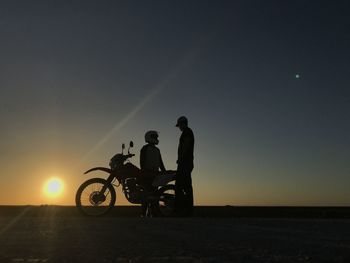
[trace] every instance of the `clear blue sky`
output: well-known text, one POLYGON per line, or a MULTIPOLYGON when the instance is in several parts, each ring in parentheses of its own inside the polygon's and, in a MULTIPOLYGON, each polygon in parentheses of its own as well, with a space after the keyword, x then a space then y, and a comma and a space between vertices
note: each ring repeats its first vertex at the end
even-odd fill
POLYGON ((82 173, 90 167, 108 165, 109 158, 120 150, 120 143, 134 139, 136 156, 132 162, 138 164, 138 153, 143 144, 143 134, 151 128, 160 131, 160 147, 167 169, 176 169, 175 164, 179 132, 174 126, 178 116, 186 115, 196 138, 193 178, 197 205, 350 205, 350 161, 350 65, 350 4, 345 1, 189 1, 0 1, 0 86, 1 90, 0 135, 0 204, 39 204, 48 202, 41 192, 42 183, 50 176, 60 176, 65 182, 65 196, 50 203, 73 204, 75 189, 87 178, 82 173))

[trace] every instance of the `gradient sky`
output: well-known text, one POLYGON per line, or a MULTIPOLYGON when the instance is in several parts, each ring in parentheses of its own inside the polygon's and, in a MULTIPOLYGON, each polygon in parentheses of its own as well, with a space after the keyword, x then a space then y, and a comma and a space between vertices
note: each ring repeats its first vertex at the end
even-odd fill
MULTIPOLYGON (((188 1, 10 1, 0 2, 0 86, 1 90, 0 105, 0 204, 74 204, 75 189, 85 180, 93 176, 104 177, 103 173, 83 175, 84 171, 95 166, 107 166, 110 158, 121 149, 121 142, 135 141, 133 164, 138 164, 145 131, 152 129, 160 131, 160 147, 166 168, 175 170, 177 148, 180 132, 174 127, 177 117, 186 114, 196 139, 193 178, 196 205, 350 205, 350 15, 349 1, 188 1), (42 185, 50 176, 60 176, 65 182, 64 196, 51 200, 42 193, 42 185)), ((117 204, 127 204, 119 190, 117 204)))

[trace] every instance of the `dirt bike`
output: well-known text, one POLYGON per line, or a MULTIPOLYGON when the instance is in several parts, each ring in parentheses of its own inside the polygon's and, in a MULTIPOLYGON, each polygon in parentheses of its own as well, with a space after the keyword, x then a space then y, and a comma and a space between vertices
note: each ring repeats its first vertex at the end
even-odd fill
POLYGON ((102 215, 106 213, 115 206, 116 198, 116 194, 115 187, 121 186, 123 192, 126 198, 130 203, 137 204, 147 204, 146 217, 159 216, 172 216, 175 206, 175 184, 168 184, 175 180, 176 171, 168 171, 162 174, 158 174, 154 179, 152 185, 152 190, 142 184, 140 179, 143 175, 140 169, 131 163, 128 159, 134 156, 130 151, 134 144, 131 140, 128 149, 128 154, 124 154, 125 144, 122 144, 122 153, 117 154, 112 157, 109 163, 110 168, 102 167, 95 167, 86 171, 84 175, 94 171, 101 171, 109 174, 107 179, 99 178, 93 178, 86 181, 78 188, 75 199, 76 205, 85 215, 96 216, 102 215))

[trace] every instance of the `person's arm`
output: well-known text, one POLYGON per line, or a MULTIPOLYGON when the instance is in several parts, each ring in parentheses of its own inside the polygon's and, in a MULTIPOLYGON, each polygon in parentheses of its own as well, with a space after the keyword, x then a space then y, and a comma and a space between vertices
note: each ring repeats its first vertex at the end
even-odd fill
POLYGON ((160 160, 160 168, 162 172, 166 172, 166 170, 162 159, 161 154, 159 154, 160 160))
POLYGON ((159 163, 160 167, 159 167, 161 171, 162 172, 166 172, 166 171, 162 158, 161 154, 160 149, 156 147, 156 148, 158 152, 159 159, 159 163))
POLYGON ((144 170, 145 168, 145 160, 146 162, 145 157, 145 147, 143 147, 140 152, 140 166, 141 170, 144 170))

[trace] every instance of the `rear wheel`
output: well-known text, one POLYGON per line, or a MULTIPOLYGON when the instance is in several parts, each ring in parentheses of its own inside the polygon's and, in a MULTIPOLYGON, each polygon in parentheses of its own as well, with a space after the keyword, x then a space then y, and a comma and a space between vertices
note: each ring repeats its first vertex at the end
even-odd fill
POLYGON ((92 178, 83 183, 78 189, 76 195, 76 204, 80 211, 87 215, 92 216, 98 216, 102 215, 106 213, 114 206, 116 199, 116 195, 114 187, 110 184, 104 179, 100 178, 92 178), (106 184, 106 190, 102 194, 101 190, 106 184))
POLYGON ((175 185, 166 185, 158 190, 158 199, 157 214, 160 216, 166 217, 173 216, 175 211, 175 185))

